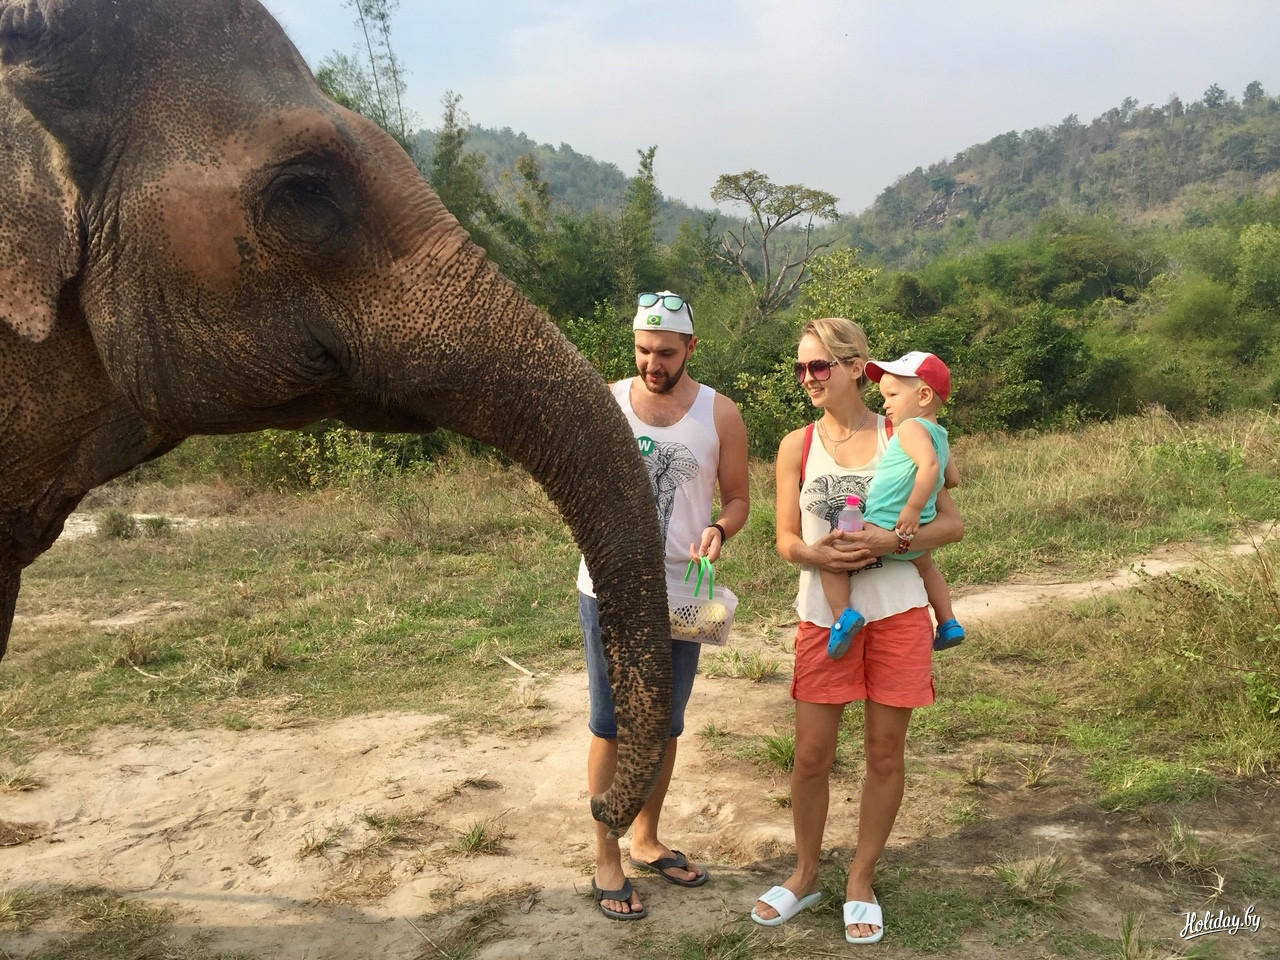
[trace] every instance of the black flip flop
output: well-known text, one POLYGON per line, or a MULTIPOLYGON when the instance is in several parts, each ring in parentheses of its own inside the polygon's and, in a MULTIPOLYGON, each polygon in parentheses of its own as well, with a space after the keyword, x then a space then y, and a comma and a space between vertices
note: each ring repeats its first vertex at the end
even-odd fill
POLYGON ((697 879, 690 881, 683 880, 669 875, 664 871, 674 868, 684 870, 689 870, 689 863, 687 858, 680 850, 673 850, 673 857, 663 857, 650 862, 641 861, 634 858, 629 858, 630 863, 639 868, 657 873, 662 879, 673 884, 684 887, 696 887, 706 883, 709 878, 709 873, 703 866, 702 873, 697 879))
POLYGON ((622 912, 603 906, 603 900, 616 900, 620 902, 629 902, 633 894, 633 888, 629 878, 625 879, 622 887, 617 890, 601 890, 593 878, 591 884, 594 897, 599 904, 600 911, 607 917, 617 920, 636 920, 647 916, 647 908, 642 906, 638 911, 622 912))

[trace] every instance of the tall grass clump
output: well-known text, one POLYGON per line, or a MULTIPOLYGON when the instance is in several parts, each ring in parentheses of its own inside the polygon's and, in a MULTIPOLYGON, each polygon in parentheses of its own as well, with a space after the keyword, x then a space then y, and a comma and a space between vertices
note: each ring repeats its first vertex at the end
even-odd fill
POLYGON ((1073 895, 1081 889, 1077 871, 1054 852, 1020 860, 1005 858, 1000 859, 991 867, 1004 888, 1004 895, 1010 902, 1028 907, 1053 911, 1063 910, 1073 895))
POLYGON ((1274 544, 1259 544, 1245 557, 1207 562, 1185 571, 1156 578, 1143 586, 1135 600, 1130 627, 1116 640, 1113 657, 1127 657, 1133 684, 1127 691, 1116 690, 1122 705, 1148 714, 1200 739, 1207 735, 1216 746, 1203 760, 1233 767, 1237 773, 1263 772, 1280 759, 1280 552, 1274 544))
POLYGON ((99 515, 96 522, 97 532, 100 537, 111 540, 130 540, 138 536, 139 528, 136 519, 124 511, 114 508, 109 508, 99 515))

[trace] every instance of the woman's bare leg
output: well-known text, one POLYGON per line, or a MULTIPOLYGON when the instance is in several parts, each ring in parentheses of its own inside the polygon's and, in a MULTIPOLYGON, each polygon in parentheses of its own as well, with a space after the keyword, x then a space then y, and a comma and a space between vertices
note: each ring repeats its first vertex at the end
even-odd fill
MULTIPOLYGON (((796 869, 782 884, 799 899, 821 889, 819 875, 821 848, 829 804, 829 777, 835 758, 839 725, 844 708, 842 704, 816 704, 797 701, 795 726, 796 740, 795 756, 791 779, 791 802, 797 854, 796 869)), ((761 918, 770 919, 779 915, 771 905, 758 900, 754 909, 761 918)))
MULTIPOLYGON (((903 797, 905 782, 905 742, 912 710, 866 701, 864 743, 866 755, 866 776, 861 797, 857 847, 850 865, 846 894, 846 899, 872 903, 875 871, 893 827, 903 797)), ((879 927, 857 923, 846 929, 854 937, 872 936, 879 927)))

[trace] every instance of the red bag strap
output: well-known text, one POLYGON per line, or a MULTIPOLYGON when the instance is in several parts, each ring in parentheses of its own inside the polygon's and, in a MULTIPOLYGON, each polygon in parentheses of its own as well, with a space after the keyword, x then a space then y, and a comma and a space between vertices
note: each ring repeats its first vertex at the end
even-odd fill
POLYGON ((807 460, 812 443, 815 425, 815 421, 806 425, 803 442, 800 475, 800 486, 803 487, 807 460))
POLYGON ((893 435, 894 429, 892 421, 891 421, 886 418, 885 421, 886 437, 891 439, 893 435))

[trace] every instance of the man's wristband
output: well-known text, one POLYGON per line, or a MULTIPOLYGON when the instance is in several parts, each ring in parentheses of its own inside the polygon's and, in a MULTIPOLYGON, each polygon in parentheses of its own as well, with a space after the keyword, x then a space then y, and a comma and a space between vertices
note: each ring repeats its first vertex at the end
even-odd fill
POLYGON ((717 523, 711 523, 706 526, 716 529, 719 533, 721 538, 722 545, 727 542, 727 535, 723 527, 717 523))

